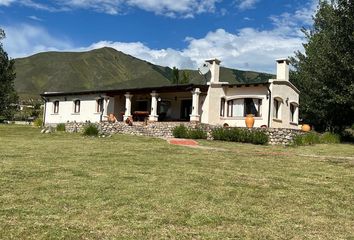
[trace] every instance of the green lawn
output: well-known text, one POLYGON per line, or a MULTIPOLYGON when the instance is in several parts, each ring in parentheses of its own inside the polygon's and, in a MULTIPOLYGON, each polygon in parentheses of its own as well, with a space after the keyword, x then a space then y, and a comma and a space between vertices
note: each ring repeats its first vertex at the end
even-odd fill
POLYGON ((116 135, 111 138, 85 138, 78 134, 40 134, 38 129, 24 126, 0 125, 0 239, 275 239, 354 239, 354 145, 321 145, 297 148, 289 147, 259 146, 231 143, 201 141, 202 148, 190 148, 170 145, 160 139, 122 135, 116 135))

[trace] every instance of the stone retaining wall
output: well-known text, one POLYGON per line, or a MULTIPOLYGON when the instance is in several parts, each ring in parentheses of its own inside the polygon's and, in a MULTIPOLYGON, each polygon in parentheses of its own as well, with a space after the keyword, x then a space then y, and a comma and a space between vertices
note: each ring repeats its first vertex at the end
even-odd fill
MULTIPOLYGON (((118 133, 135 135, 142 136, 164 137, 168 138, 173 137, 172 132, 173 128, 182 124, 190 128, 193 128, 198 124, 190 122, 156 122, 152 123, 144 124, 144 122, 134 122, 132 127, 123 122, 110 123, 106 122, 102 122, 100 123, 95 123, 101 133, 106 134, 113 134, 118 133)), ((66 124, 66 132, 82 132, 83 128, 88 123, 79 123, 71 122, 66 124)))
POLYGON ((304 133, 300 130, 291 129, 275 128, 266 128, 264 129, 260 129, 260 130, 265 132, 268 136, 269 137, 269 141, 268 143, 272 145, 287 145, 291 144, 295 136, 299 135, 304 133))
MULTIPOLYGON (((95 123, 99 129, 100 133, 109 135, 118 133, 135 135, 142 136, 163 137, 168 138, 173 137, 172 132, 173 128, 182 124, 189 128, 194 128, 198 126, 206 131, 208 135, 208 139, 212 140, 211 130, 219 126, 214 126, 205 124, 201 124, 190 122, 156 122, 144 124, 144 122, 134 122, 132 127, 123 122, 110 123, 106 122, 102 122, 100 123, 95 123)), ((249 131, 261 131, 266 133, 269 137, 269 144, 275 145, 277 144, 288 145, 292 142, 294 137, 303 133, 299 130, 292 129, 274 128, 253 128, 249 131)), ((83 128, 88 123, 81 123, 71 122, 66 124, 66 132, 82 132, 83 128)))

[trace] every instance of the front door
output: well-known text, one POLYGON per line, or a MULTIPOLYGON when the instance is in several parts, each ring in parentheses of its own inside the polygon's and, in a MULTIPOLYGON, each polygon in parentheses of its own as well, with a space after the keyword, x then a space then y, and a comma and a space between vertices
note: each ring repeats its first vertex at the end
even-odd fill
POLYGON ((192 112, 192 100, 181 100, 181 120, 184 120, 189 121, 191 112, 192 112))

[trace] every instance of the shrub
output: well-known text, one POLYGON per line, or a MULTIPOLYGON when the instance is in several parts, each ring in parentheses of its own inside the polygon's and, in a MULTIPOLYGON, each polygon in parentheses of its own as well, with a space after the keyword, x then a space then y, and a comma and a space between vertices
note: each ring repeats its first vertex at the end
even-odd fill
POLYGON ((260 144, 267 144, 269 139, 266 133, 258 131, 251 131, 246 129, 232 128, 217 128, 212 130, 212 135, 215 141, 216 140, 228 141, 237 142, 247 143, 260 144))
POLYGON ((341 135, 341 141, 350 143, 354 143, 354 131, 348 130, 346 130, 342 132, 341 135))
POLYGON ((5 117, 0 115, 0 123, 4 123, 6 119, 5 117))
POLYGON ((86 125, 83 131, 83 135, 88 136, 98 136, 99 131, 96 125, 95 124, 91 124, 91 123, 87 125, 86 125))
POLYGON ((301 135, 299 135, 294 138, 293 145, 301 146, 319 144, 317 143, 332 144, 339 143, 341 142, 341 138, 340 135, 327 132, 321 135, 315 132, 311 132, 301 135))
POLYGON ((263 145, 267 144, 269 140, 268 135, 263 132, 261 132, 255 131, 257 132, 253 132, 252 137, 252 143, 255 144, 263 145))
POLYGON ((320 138, 319 134, 318 134, 314 132, 310 132, 305 134, 296 136, 293 141, 293 145, 301 146, 308 145, 313 145, 319 143, 320 143, 320 138))
POLYGON ((225 129, 223 128, 216 128, 212 130, 212 136, 214 140, 222 140, 226 141, 226 136, 225 129))
POLYGON ((199 128, 195 128, 195 129, 188 130, 187 133, 187 138, 194 139, 207 139, 207 134, 203 129, 199 128))
POLYGON ((185 126, 181 124, 181 125, 175 127, 172 132, 174 137, 176 138, 180 138, 197 139, 206 139, 207 137, 207 133, 202 129, 201 128, 189 129, 185 126))
POLYGON ((312 145, 320 143, 320 135, 314 132, 310 132, 310 133, 304 135, 304 144, 307 145, 312 145))
POLYGON ((56 129, 56 131, 65 131, 65 124, 63 123, 59 123, 61 124, 57 124, 56 129))
POLYGON ((323 134, 320 137, 320 143, 331 144, 333 144, 340 143, 341 139, 340 140, 340 135, 331 133, 329 132, 327 132, 323 134))
POLYGON ((42 118, 37 118, 33 121, 33 125, 36 127, 42 127, 43 126, 43 122, 42 118))
POLYGON ((214 140, 231 141, 241 141, 239 140, 243 137, 240 136, 240 131, 236 128, 217 128, 212 130, 212 135, 214 139, 214 140))
POLYGON ((300 146, 303 145, 303 137, 302 135, 298 135, 294 137, 293 140, 292 145, 296 146, 300 146))
POLYGON ((186 126, 185 128, 185 126, 181 124, 181 125, 174 127, 172 133, 175 138, 188 138, 188 130, 186 126))

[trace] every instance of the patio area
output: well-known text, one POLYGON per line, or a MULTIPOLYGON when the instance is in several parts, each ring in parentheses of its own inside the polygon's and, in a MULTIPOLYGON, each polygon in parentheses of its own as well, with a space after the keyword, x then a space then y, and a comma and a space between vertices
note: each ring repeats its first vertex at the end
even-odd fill
MULTIPOLYGON (((201 107, 200 107, 205 99, 206 93, 203 93, 200 88, 192 88, 177 86, 172 86, 174 87, 152 90, 149 92, 139 90, 122 93, 107 93, 108 98, 105 102, 106 106, 102 108, 105 109, 104 115, 108 116, 113 113, 116 121, 126 121, 128 118, 135 122, 142 122, 146 121, 155 122, 159 121, 182 122, 192 121, 199 122, 201 113, 201 107)), ((104 121, 110 119, 102 119, 104 121)))

